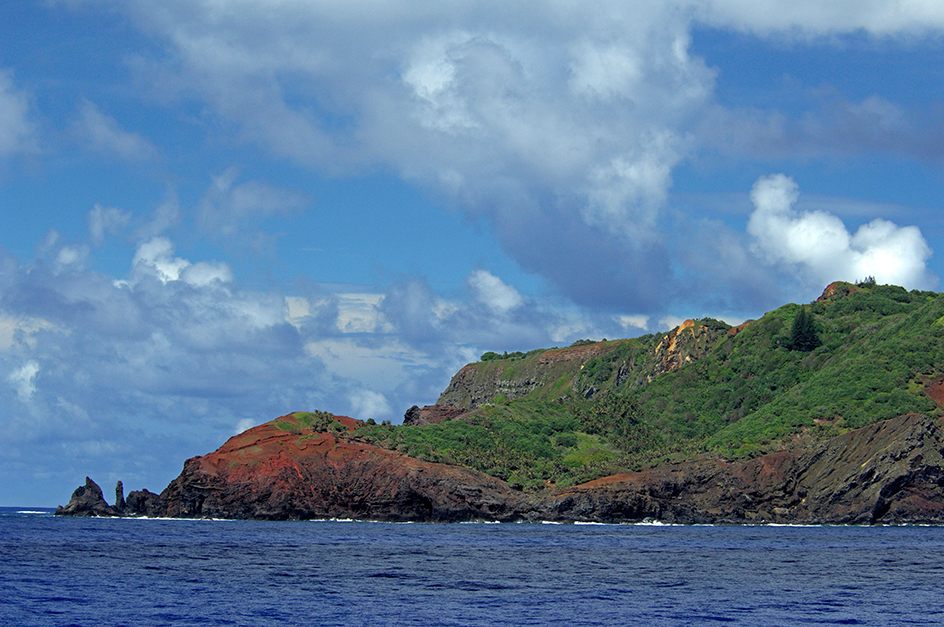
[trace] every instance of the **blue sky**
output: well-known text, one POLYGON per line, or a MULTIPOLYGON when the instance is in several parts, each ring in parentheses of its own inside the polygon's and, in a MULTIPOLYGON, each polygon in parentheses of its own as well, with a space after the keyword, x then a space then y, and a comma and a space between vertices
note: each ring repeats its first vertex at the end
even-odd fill
POLYGON ((939 290, 944 246, 941 203, 944 126, 944 9, 928 2, 682 0, 673 2, 403 2, 54 0, 3 4, 0 17, 0 505, 62 504, 87 473, 102 484, 160 490, 179 472, 184 458, 212 451, 233 433, 290 411, 310 408, 398 423, 407 407, 432 403, 457 369, 487 350, 521 350, 666 330, 688 317, 714 316, 738 323, 787 302, 810 302, 832 280, 876 279, 912 288, 939 290))

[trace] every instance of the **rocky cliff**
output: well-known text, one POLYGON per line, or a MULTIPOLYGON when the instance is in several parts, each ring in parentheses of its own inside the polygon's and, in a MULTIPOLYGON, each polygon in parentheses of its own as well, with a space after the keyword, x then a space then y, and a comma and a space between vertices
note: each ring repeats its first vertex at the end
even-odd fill
POLYGON ((587 345, 552 349, 524 358, 506 358, 468 364, 455 375, 437 401, 436 405, 457 407, 466 410, 475 409, 499 399, 510 400, 522 397, 561 378, 573 379, 587 362, 614 350, 621 342, 604 342, 587 345))
POLYGON ((450 420, 466 414, 466 410, 461 409, 450 405, 435 405, 420 407, 414 405, 404 413, 403 426, 422 426, 432 424, 439 424, 446 420, 450 420))
POLYGON ((887 524, 944 522, 944 433, 941 421, 912 414, 876 424, 843 435, 804 451, 784 451, 737 463, 708 459, 644 471, 607 477, 551 495, 540 503, 534 515, 552 520, 618 522, 647 519, 691 524, 698 523, 887 524))
POLYGON ((351 518, 392 521, 430 521, 443 522, 476 519, 503 520, 512 517, 519 494, 498 480, 470 469, 426 462, 367 444, 349 436, 357 421, 346 417, 335 417, 342 427, 323 432, 314 431, 290 414, 232 437, 218 451, 185 461, 183 472, 160 494, 160 506, 150 513, 174 517, 196 517, 270 519, 351 518))
POLYGON ((502 481, 466 468, 426 462, 357 441, 349 436, 354 420, 339 417, 345 431, 313 432, 289 414, 233 437, 215 452, 187 460, 182 473, 159 495, 144 491, 130 493, 124 511, 107 506, 98 487, 90 479, 56 515, 116 516, 125 515, 267 519, 349 518, 391 521, 453 522, 462 520, 639 522, 647 519, 678 523, 722 523, 865 524, 944 523, 944 424, 923 415, 904 416, 846 433, 827 442, 739 462, 706 459, 603 478, 563 490, 530 494, 513 490, 502 481))
POLYGON ((73 493, 69 502, 66 506, 58 506, 54 515, 61 516, 92 517, 114 517, 123 515, 123 509, 116 500, 116 506, 109 506, 99 485, 87 476, 84 485, 77 488, 73 493))
POLYGON ((552 386, 560 398, 577 397, 590 398, 605 389, 644 385, 659 376, 700 359, 725 339, 734 335, 745 326, 733 328, 719 320, 688 320, 667 333, 628 340, 606 341, 548 350, 524 357, 497 358, 468 364, 454 376, 436 404, 470 410, 501 400, 513 400, 552 386))

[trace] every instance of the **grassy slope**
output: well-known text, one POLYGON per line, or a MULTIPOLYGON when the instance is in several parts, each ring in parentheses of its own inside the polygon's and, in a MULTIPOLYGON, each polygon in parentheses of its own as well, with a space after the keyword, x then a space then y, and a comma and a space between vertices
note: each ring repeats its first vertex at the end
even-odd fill
MULTIPOLYGON (((801 431, 817 439, 908 412, 936 413, 938 409, 925 393, 923 377, 938 375, 944 367, 944 294, 909 292, 893 286, 864 286, 857 290, 842 283, 831 300, 810 304, 822 345, 810 353, 785 349, 798 306, 791 304, 772 311, 731 338, 722 330, 712 335, 703 358, 648 381, 643 376, 663 335, 610 343, 613 349, 520 398, 509 402, 500 397, 467 417, 420 427, 365 426, 357 432, 361 437, 424 459, 454 463, 483 470, 525 489, 537 489, 549 482, 566 485, 629 469, 711 453, 729 456, 760 454, 781 447, 789 437, 801 431), (584 391, 596 390, 591 399, 582 398, 584 391)), ((526 356, 515 369, 535 367, 526 356)), ((494 369, 496 359, 482 365, 494 369)))

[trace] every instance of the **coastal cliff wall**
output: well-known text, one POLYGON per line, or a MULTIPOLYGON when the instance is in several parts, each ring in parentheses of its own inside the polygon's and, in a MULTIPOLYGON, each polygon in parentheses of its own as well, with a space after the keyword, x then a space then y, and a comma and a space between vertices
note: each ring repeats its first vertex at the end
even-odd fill
POLYGON ((346 518, 391 521, 453 522, 467 520, 593 522, 623 523, 650 520, 688 524, 792 523, 797 524, 944 524, 944 426, 939 419, 910 414, 853 431, 808 449, 780 452, 736 463, 710 458, 606 477, 567 489, 540 493, 522 493, 493 477, 462 467, 425 462, 346 438, 345 433, 319 433, 286 427, 295 424, 290 414, 235 436, 214 453, 187 460, 182 473, 159 495, 145 491, 129 493, 127 508, 119 512, 105 504, 101 490, 90 480, 57 515, 135 515, 279 520, 321 518, 346 518))
POLYGON ((444 522, 474 519, 506 519, 512 516, 518 495, 505 484, 485 474, 462 467, 429 463, 352 439, 349 434, 356 421, 338 416, 345 428, 322 433, 305 428, 290 414, 232 437, 216 452, 187 460, 182 473, 161 494, 164 515, 175 517, 196 517, 270 519, 350 518, 392 521, 444 522))
POLYGON ((689 320, 667 333, 629 340, 604 341, 576 346, 551 349, 525 357, 500 358, 468 364, 453 377, 436 404, 470 410, 501 400, 514 400, 551 386, 560 398, 574 397, 591 398, 602 390, 643 385, 664 374, 701 359, 721 342, 737 333, 744 326, 735 328, 715 320, 689 320))
POLYGON ((942 421, 911 414, 852 431, 802 452, 783 451, 734 464, 713 458, 602 478, 555 494, 541 502, 540 516, 549 520, 617 522, 646 519, 683 523, 897 524, 912 523, 944 523, 944 433, 942 421))

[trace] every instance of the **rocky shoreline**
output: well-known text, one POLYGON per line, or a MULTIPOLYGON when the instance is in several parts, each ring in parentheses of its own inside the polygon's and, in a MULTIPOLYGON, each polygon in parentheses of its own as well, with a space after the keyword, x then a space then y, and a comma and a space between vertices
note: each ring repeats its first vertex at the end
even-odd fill
POLYGON ((480 520, 630 523, 648 520, 682 524, 944 524, 944 425, 940 420, 913 413, 852 431, 822 443, 737 462, 710 458, 598 479, 578 486, 527 493, 512 489, 503 481, 472 469, 423 461, 365 443, 350 436, 358 421, 338 416, 346 430, 321 433, 285 430, 295 420, 290 414, 232 437, 214 453, 186 460, 182 473, 159 495, 142 489, 123 496, 123 485, 118 482, 114 507, 107 504, 100 487, 89 478, 55 514, 62 516, 128 516, 289 520, 344 518, 385 521, 452 522, 480 520))

